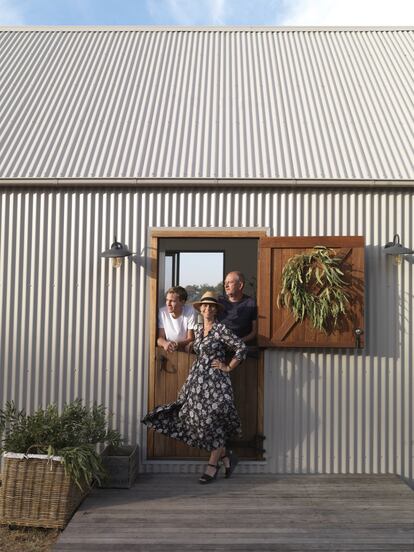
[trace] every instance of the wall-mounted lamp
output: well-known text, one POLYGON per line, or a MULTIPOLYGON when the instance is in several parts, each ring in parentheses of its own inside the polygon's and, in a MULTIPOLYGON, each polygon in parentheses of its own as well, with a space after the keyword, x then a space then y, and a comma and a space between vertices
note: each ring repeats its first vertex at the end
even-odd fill
POLYGON ((395 255, 394 260, 395 264, 400 264, 402 261, 402 256, 405 255, 414 253, 414 251, 404 246, 400 242, 400 236, 397 234, 395 234, 392 242, 386 243, 384 247, 384 253, 390 255, 395 255))
POLYGON ((131 255, 132 254, 127 247, 120 242, 118 242, 115 235, 114 242, 111 246, 107 251, 101 253, 101 257, 108 258, 112 258, 112 263, 114 268, 117 268, 121 266, 123 258, 131 255))

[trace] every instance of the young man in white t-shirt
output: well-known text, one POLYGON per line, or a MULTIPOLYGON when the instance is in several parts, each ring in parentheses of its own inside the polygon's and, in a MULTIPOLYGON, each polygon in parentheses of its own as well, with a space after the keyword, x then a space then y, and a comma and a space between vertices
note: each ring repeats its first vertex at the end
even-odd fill
POLYGON ((185 305, 187 298, 187 292, 182 286, 176 286, 167 290, 166 295, 166 306, 159 309, 158 322, 158 332, 157 345, 163 347, 166 352, 173 352, 179 350, 185 350, 186 346, 194 340, 194 330, 196 323, 196 314, 192 306, 185 305))

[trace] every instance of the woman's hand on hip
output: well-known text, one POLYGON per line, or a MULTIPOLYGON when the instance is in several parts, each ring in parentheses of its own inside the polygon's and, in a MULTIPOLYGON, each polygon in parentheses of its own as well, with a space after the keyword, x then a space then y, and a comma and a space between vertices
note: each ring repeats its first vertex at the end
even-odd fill
POLYGON ((218 359, 214 359, 211 364, 213 368, 215 368, 226 373, 229 373, 231 370, 230 366, 223 362, 218 359))

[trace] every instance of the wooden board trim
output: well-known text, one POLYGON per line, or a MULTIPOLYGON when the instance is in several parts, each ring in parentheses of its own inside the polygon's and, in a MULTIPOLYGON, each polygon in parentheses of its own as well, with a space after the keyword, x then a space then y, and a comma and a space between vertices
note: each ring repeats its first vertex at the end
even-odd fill
MULTIPOLYGON (((149 240, 150 246, 149 255, 150 263, 149 302, 150 308, 149 319, 150 323, 149 334, 149 361, 148 384, 148 410, 152 410, 155 406, 155 375, 157 366, 156 355, 156 337, 157 315, 157 286, 158 264, 158 239, 150 235, 149 240), (155 304, 156 308, 151 307, 155 304)), ((153 432, 147 432, 147 457, 153 456, 154 450, 154 437, 153 432)))
MULTIPOLYGON (((258 333, 270 339, 271 317, 271 308, 267 289, 264 286, 260 285, 257 290, 257 303, 259 316, 258 319, 258 333)), ((271 248, 260 248, 260 239, 259 244, 258 259, 257 282, 262 282, 265 274, 269 274, 271 269, 271 248)))
POLYGON ((293 237, 264 237, 260 239, 259 246, 261 248, 284 248, 313 247, 316 245, 323 245, 331 247, 351 247, 364 247, 365 241, 363 236, 308 236, 304 237, 300 236, 295 236, 293 237))
POLYGON ((237 229, 231 228, 227 229, 208 229, 200 228, 196 229, 192 228, 150 228, 149 230, 151 238, 231 238, 253 238, 262 239, 268 237, 268 231, 266 228, 260 229, 237 229))

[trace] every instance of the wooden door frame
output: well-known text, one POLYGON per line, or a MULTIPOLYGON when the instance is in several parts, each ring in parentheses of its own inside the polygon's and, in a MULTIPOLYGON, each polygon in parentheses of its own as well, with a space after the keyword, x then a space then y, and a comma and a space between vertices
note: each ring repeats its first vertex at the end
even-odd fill
MULTIPOLYGON (((249 229, 242 229, 238 228, 224 229, 182 228, 149 228, 149 307, 150 311, 149 316, 149 360, 147 406, 148 412, 155 407, 155 386, 156 354, 157 314, 158 290, 158 255, 159 239, 164 238, 180 239, 185 238, 254 238, 259 240, 270 236, 267 228, 249 229)), ((259 356, 258 372, 259 376, 258 395, 258 433, 263 433, 264 415, 264 390, 263 386, 264 376, 263 351, 259 356)), ((153 448, 153 432, 147 432, 146 455, 148 459, 148 451, 153 448)), ((257 270, 260 265, 258 259, 257 270)))

